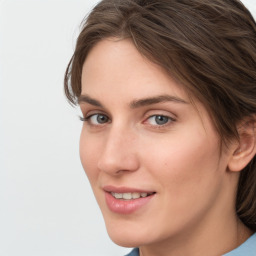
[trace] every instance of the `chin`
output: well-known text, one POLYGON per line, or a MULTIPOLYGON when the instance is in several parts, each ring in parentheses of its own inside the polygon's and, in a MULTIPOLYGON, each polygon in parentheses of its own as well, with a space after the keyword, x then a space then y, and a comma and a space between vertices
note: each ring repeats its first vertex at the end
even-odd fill
POLYGON ((143 227, 142 223, 135 223, 123 221, 107 221, 109 222, 105 222, 108 234, 111 240, 116 244, 123 247, 128 247, 132 248, 137 247, 148 244, 154 243, 157 238, 158 237, 156 232, 149 231, 147 227, 143 227))
POLYGON ((133 238, 127 239, 125 238, 127 237, 111 237, 110 235, 110 238, 113 242, 119 246, 129 248, 135 248, 141 246, 141 243, 137 242, 139 241, 133 238))
POLYGON ((122 247, 126 247, 133 248, 138 247, 146 243, 146 237, 145 237, 142 235, 140 235, 136 234, 136 230, 124 231, 123 230, 117 231, 112 231, 114 230, 108 231, 107 229, 110 238, 114 243, 122 247))

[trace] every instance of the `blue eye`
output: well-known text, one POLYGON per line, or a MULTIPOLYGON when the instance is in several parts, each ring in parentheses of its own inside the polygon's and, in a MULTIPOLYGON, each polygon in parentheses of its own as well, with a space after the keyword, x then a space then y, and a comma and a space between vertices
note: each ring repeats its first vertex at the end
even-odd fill
POLYGON ((153 116, 152 116, 148 118, 148 122, 152 125, 159 125, 159 126, 167 124, 170 120, 171 122, 171 118, 166 116, 160 115, 155 115, 153 116))
POLYGON ((95 114, 91 116, 90 117, 90 121, 91 123, 96 125, 99 124, 103 124, 108 122, 109 120, 110 119, 106 116, 102 114, 95 114))
POLYGON ((84 118, 80 118, 81 120, 90 123, 88 124, 97 125, 101 125, 109 122, 109 118, 106 115, 102 114, 93 114, 84 118))

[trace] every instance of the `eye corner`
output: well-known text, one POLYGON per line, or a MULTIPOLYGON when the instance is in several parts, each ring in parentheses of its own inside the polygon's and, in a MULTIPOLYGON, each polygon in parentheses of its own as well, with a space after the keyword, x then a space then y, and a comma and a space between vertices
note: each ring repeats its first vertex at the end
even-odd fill
POLYGON ((86 118, 82 116, 79 115, 78 118, 80 121, 85 122, 86 120, 86 118))

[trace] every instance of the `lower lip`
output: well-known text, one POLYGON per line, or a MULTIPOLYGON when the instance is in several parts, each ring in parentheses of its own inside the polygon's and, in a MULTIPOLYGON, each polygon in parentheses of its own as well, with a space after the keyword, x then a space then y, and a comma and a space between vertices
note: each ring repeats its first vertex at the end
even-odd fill
POLYGON ((117 199, 110 194, 112 193, 106 192, 105 191, 105 196, 107 205, 110 210, 115 213, 122 214, 130 214, 136 211, 146 205, 155 195, 155 194, 142 198, 127 200, 117 199))

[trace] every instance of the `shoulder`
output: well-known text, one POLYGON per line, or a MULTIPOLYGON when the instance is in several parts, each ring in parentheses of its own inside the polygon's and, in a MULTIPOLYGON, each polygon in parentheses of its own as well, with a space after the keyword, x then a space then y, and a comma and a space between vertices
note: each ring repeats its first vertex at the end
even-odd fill
POLYGON ((135 248, 128 254, 124 256, 139 256, 139 249, 138 248, 135 248))
POLYGON ((254 233, 251 237, 247 239, 244 243, 235 249, 228 253, 222 256, 244 256, 242 255, 251 256, 256 256, 256 233, 254 233))

